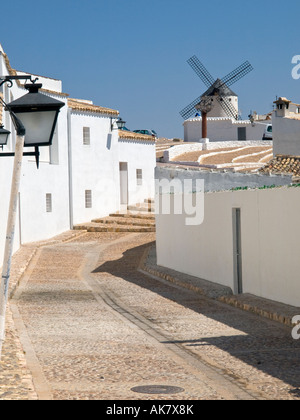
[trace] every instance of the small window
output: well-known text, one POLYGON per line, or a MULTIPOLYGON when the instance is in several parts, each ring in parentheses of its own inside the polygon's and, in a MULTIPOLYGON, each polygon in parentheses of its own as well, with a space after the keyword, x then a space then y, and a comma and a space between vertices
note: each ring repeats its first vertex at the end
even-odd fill
POLYGON ((90 145, 90 127, 83 127, 83 145, 90 145))
POLYGON ((92 208, 92 191, 90 190, 86 190, 85 193, 85 208, 92 208))
POLYGON ((137 169, 136 171, 137 185, 142 185, 143 183, 143 176, 142 169, 137 169))
POLYGON ((52 194, 48 193, 46 195, 46 211, 47 213, 51 213, 52 211, 52 194))

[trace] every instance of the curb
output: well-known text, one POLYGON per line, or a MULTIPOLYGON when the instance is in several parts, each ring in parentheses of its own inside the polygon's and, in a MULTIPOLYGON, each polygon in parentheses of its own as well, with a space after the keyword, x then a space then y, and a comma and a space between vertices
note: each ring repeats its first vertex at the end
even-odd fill
POLYGON ((237 308, 285 325, 291 327, 295 325, 292 321, 294 316, 300 315, 300 308, 277 302, 249 294, 233 295, 232 290, 228 287, 217 284, 172 270, 157 265, 156 252, 155 243, 145 251, 140 264, 140 268, 145 272, 182 287, 200 294, 206 297, 237 308))

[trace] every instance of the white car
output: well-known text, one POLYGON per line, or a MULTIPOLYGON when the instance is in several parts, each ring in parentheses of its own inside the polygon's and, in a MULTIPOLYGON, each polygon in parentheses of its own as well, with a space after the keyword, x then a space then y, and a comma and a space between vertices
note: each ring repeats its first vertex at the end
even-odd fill
POLYGON ((264 132, 262 140, 271 140, 273 139, 272 132, 272 124, 268 124, 265 129, 264 132))

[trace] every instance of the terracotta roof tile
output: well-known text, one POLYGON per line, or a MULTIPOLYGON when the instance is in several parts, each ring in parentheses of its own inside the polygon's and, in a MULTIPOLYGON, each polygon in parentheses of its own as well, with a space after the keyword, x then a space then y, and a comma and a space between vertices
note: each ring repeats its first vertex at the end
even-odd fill
POLYGON ((68 105, 71 109, 84 112, 90 112, 94 113, 107 114, 113 116, 117 116, 119 115, 119 111, 108 108, 103 107, 91 104, 90 103, 70 98, 69 100, 68 98, 68 105))
POLYGON ((140 141, 149 141, 156 142, 156 140, 154 137, 142 134, 123 130, 119 130, 119 138, 122 139, 140 141))
MULTIPOLYGON (((0 54, 2 54, 4 58, 6 66, 8 70, 10 76, 16 76, 18 75, 16 70, 12 68, 8 57, 7 54, 0 52, 0 54)), ((44 89, 40 89, 41 92, 43 92, 60 96, 69 96, 68 94, 64 93, 57 92, 44 89)), ((24 88, 24 85, 18 80, 15 81, 19 87, 24 88)))
POLYGON ((278 155, 272 159, 267 165, 260 169, 260 173, 275 174, 292 174, 296 177, 300 177, 300 156, 278 155))

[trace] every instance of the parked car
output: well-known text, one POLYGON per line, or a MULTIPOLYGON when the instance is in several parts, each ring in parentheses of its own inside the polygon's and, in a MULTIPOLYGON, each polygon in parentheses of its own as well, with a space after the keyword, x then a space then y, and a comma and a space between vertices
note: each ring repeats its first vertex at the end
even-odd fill
POLYGON ((265 129, 263 136, 263 139, 261 140, 271 140, 273 139, 272 132, 272 124, 268 124, 265 129))
POLYGON ((134 130, 133 132, 142 134, 151 136, 156 138, 158 137, 157 133, 153 130, 134 130))

